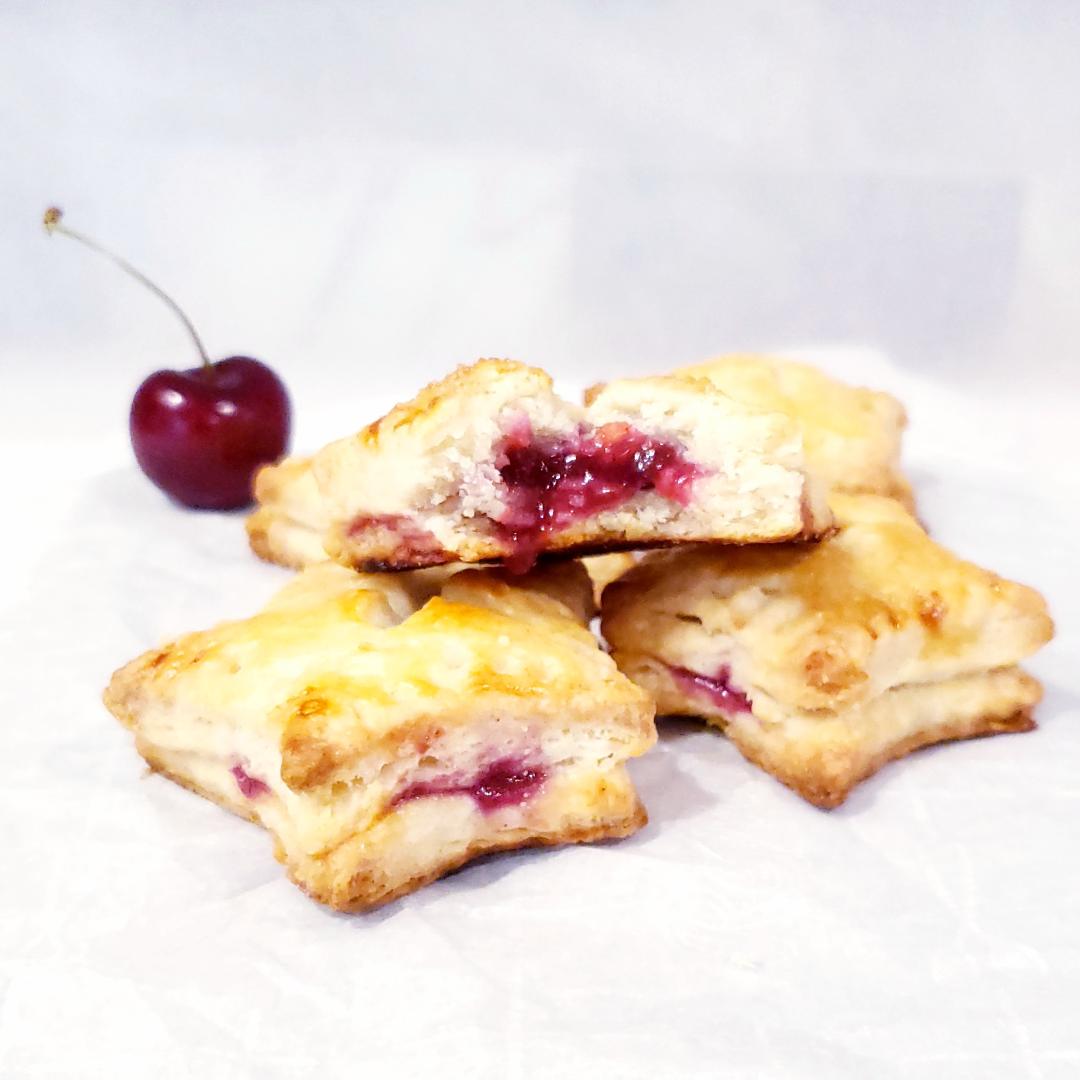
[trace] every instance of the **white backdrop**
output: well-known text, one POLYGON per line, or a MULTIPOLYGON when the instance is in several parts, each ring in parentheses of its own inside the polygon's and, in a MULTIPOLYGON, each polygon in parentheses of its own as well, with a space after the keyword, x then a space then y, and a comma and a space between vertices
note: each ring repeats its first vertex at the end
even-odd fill
POLYGON ((59 2, 0 3, 0 446, 10 464, 0 539, 4 672, 0 695, 9 752, 0 815, 11 849, 0 883, 0 1076, 260 1077, 394 1073, 490 1076, 1063 1077, 1080 1073, 1080 961, 1078 600, 1075 567, 1080 498, 1072 449, 1080 383, 1080 5, 1071 2, 662 4, 59 2), (96 702, 109 670, 161 636, 251 609, 280 578, 249 560, 236 517, 180 514, 131 468, 125 419, 134 385, 152 369, 194 361, 181 329, 148 293, 39 225, 49 202, 159 279, 188 309, 214 353, 248 352, 275 365, 293 390, 300 449, 352 429, 427 379, 480 355, 507 355, 549 367, 569 388, 618 373, 646 373, 735 348, 803 348, 834 370, 899 392, 913 415, 907 454, 926 519, 949 545, 1047 591, 1060 636, 1032 667, 1049 683, 1039 734, 929 752, 886 772, 833 816, 810 812, 709 734, 672 734, 639 772, 655 825, 628 846, 506 859, 465 873, 372 919, 338 920, 316 910, 281 880, 263 837, 160 781, 140 783, 132 749, 96 702))

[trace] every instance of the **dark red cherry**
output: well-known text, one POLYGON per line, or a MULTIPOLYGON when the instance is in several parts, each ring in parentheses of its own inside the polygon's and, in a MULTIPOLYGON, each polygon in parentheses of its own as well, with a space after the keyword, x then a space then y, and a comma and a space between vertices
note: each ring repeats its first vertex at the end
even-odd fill
POLYGON ((236 356, 212 363, 193 324, 176 302, 138 269, 91 238, 66 226, 61 210, 51 206, 43 215, 47 232, 62 234, 101 254, 158 296, 183 323, 201 359, 201 367, 185 370, 160 370, 146 378, 137 390, 130 410, 129 431, 136 458, 144 474, 158 487, 188 508, 227 510, 244 507, 251 502, 253 473, 262 465, 278 459, 288 449, 291 407, 284 384, 269 367, 253 358, 236 356))
POLYGON ((290 402, 283 383, 269 367, 255 359, 236 356, 184 371, 160 370, 147 377, 137 390, 130 411, 130 435, 138 465, 154 484, 183 505, 199 509, 227 510, 247 506, 251 501, 252 478, 257 468, 282 456, 288 448, 290 428, 290 402))

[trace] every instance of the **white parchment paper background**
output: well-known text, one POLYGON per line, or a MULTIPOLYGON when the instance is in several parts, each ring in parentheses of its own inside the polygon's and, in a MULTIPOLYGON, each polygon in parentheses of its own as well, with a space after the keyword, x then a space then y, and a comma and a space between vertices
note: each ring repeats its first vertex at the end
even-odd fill
POLYGON ((0 448, 5 462, 0 515, 0 823, 7 844, 0 877, 0 1077, 268 1078, 308 1076, 1062 1078, 1080 1075, 1080 727, 1077 428, 1080 235, 1078 7, 1063 2, 658 4, 10 3, 0 6, 0 288, 0 448), (635 771, 653 823, 628 843, 495 858, 366 918, 332 916, 286 883, 261 832, 142 770, 129 740, 98 703, 110 670, 163 636, 253 610, 284 577, 248 556, 239 517, 185 514, 169 506, 132 467, 125 416, 133 386, 153 368, 190 362, 186 341, 150 297, 37 226, 51 200, 173 288, 217 352, 247 351, 276 365, 294 391, 300 449, 348 431, 458 361, 505 354, 547 365, 569 390, 616 373, 650 372, 737 347, 800 347, 835 372, 898 392, 913 417, 907 457, 925 519, 943 543, 1048 593, 1060 635, 1030 666, 1048 685, 1038 733, 931 750, 885 770, 832 815, 805 806, 710 733, 676 725, 635 771))

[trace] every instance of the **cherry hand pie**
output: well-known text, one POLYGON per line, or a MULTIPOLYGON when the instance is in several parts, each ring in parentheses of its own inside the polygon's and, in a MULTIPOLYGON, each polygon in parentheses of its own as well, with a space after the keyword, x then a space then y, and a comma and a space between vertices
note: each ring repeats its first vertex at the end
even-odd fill
POLYGON ((659 713, 696 715, 723 729, 746 756, 813 803, 825 808, 839 805, 855 785, 889 761, 936 741, 1033 729, 1032 709, 1041 697, 1040 685, 1016 666, 1050 639, 1054 630, 1041 595, 961 560, 932 541, 898 501, 876 496, 833 495, 838 531, 818 545, 697 549, 653 554, 604 592, 602 630, 621 669, 655 696, 659 713))
POLYGON ((509 361, 485 360, 451 374, 356 435, 331 444, 315 456, 312 470, 323 501, 324 548, 336 561, 362 571, 397 570, 455 562, 503 562, 520 572, 545 553, 579 554, 689 542, 736 543, 769 542, 820 536, 832 524, 823 487, 806 474, 799 426, 785 415, 750 408, 713 389, 706 380, 667 378, 614 381, 597 392, 585 409, 558 398, 545 372, 509 361))
POLYGON ((495 572, 427 570, 413 574, 362 576, 326 562, 302 572, 257 616, 186 636, 138 658, 115 674, 105 694, 106 705, 135 734, 136 748, 154 770, 268 829, 291 878, 312 897, 340 910, 366 909, 407 893, 486 852, 627 836, 647 821, 624 765, 655 743, 652 702, 614 664, 580 622, 591 605, 591 584, 580 566, 570 562, 510 585, 495 572))
POLYGON ((802 430, 807 467, 833 490, 848 493, 871 493, 895 497, 910 508, 914 504, 910 486, 900 470, 899 462, 902 434, 907 422, 903 405, 887 393, 843 384, 810 365, 763 356, 729 355, 676 370, 675 376, 703 379, 732 398, 755 409, 785 413, 799 424, 802 430))

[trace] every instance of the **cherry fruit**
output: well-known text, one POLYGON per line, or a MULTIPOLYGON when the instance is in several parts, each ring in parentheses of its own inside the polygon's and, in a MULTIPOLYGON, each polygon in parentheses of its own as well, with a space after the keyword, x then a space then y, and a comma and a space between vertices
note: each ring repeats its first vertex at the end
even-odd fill
POLYGON ((137 389, 130 411, 130 436, 137 462, 146 476, 160 489, 185 506, 200 509, 228 510, 244 507, 252 501, 252 477, 258 468, 281 457, 288 448, 291 419, 290 399, 280 378, 266 365, 250 357, 235 356, 211 362, 193 324, 173 300, 135 268, 94 241, 63 224, 61 210, 49 208, 43 221, 48 232, 67 235, 107 257, 161 298, 183 322, 201 357, 200 367, 184 370, 160 370, 147 377, 137 389))
POLYGON ((235 356, 187 371, 161 370, 150 375, 137 389, 130 412, 130 436, 138 464, 155 485, 189 508, 226 510, 246 506, 252 499, 252 477, 257 468, 282 456, 287 447, 290 418, 289 400, 284 385, 269 367, 252 358, 235 356))

